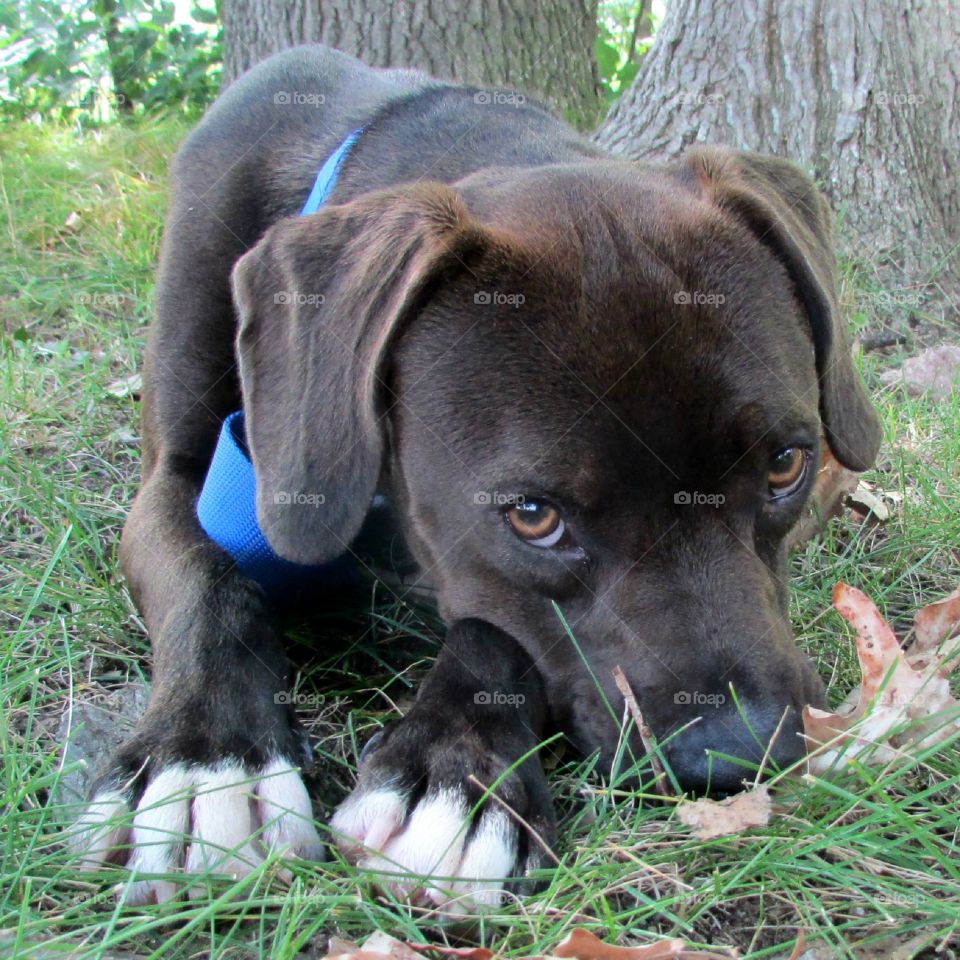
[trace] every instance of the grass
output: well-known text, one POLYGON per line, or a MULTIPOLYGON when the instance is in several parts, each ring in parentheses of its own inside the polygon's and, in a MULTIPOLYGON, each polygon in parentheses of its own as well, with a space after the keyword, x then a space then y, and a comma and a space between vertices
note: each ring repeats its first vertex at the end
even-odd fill
MULTIPOLYGON (((94 133, 24 124, 0 132, 0 398, 0 512, 5 530, 0 586, 3 831, 0 837, 0 955, 31 957, 321 957, 330 932, 361 939, 376 927, 417 942, 438 935, 415 909, 372 894, 364 878, 340 862, 297 866, 289 890, 278 880, 275 863, 235 885, 213 881, 207 896, 168 908, 120 908, 110 890, 125 874, 80 875, 62 846, 71 813, 52 799, 63 769, 56 734, 65 705, 140 679, 149 643, 116 569, 116 543, 138 470, 136 374, 150 307, 151 283, 164 205, 163 169, 185 127, 174 119, 94 133)), ((855 764, 832 781, 784 781, 776 799, 783 812, 747 835, 711 841, 694 840, 667 805, 649 805, 615 778, 605 785, 591 774, 590 763, 560 759, 552 777, 562 821, 561 867, 545 876, 544 890, 483 920, 467 937, 514 957, 547 952, 577 923, 612 941, 641 942, 661 934, 739 948, 745 957, 785 956, 800 929, 838 956, 877 956, 906 941, 904 956, 960 943, 960 860, 956 853, 960 766, 956 742, 877 770, 855 764)), ((955 587, 960 561, 960 397, 937 403, 876 389, 886 437, 879 465, 867 478, 901 499, 888 523, 863 527, 844 517, 794 557, 793 623, 838 700, 858 678, 848 632, 829 608, 830 587, 841 578, 865 589, 904 632, 916 607, 955 587)), ((320 707, 303 713, 320 755, 312 783, 324 815, 351 784, 358 747, 409 692, 440 641, 440 624, 430 613, 377 591, 342 603, 310 627, 323 638, 323 651, 305 670, 302 690, 322 694, 320 707)), ((893 321, 902 301, 862 281, 850 266, 843 274, 854 325, 893 321)), ((868 355, 864 370, 871 385, 898 354, 868 355)), ((307 662, 308 631, 295 633, 299 658, 307 662)))

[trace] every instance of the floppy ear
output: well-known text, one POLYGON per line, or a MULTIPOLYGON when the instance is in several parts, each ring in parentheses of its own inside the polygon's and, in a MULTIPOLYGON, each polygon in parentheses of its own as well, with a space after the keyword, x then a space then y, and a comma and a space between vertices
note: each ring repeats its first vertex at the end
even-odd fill
POLYGON ((385 446, 387 395, 384 382, 391 344, 437 283, 463 267, 463 258, 483 242, 483 231, 471 221, 463 201, 455 192, 439 184, 420 184, 367 195, 345 205, 326 207, 312 215, 280 221, 235 265, 232 288, 240 319, 238 350, 247 439, 257 483, 257 516, 263 533, 279 556, 303 564, 318 564, 342 554, 358 531, 367 512, 380 475, 385 446))
POLYGON ((873 465, 880 443, 880 423, 851 362, 849 345, 837 305, 835 261, 829 207, 811 179, 794 164, 774 157, 745 153, 723 148, 698 147, 689 151, 683 160, 716 205, 738 216, 785 267, 811 325, 820 389, 820 411, 826 437, 834 457, 851 470, 862 471, 873 465))

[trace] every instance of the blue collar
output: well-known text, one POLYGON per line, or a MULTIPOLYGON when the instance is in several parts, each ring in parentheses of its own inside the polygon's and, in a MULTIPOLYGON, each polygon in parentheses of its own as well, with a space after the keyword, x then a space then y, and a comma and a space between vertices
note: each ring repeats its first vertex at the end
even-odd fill
MULTIPOLYGON (((290 562, 278 556, 270 546, 260 528, 256 516, 256 486, 254 472, 246 444, 242 411, 238 411, 225 418, 196 507, 197 517, 206 534, 232 557, 241 573, 256 581, 275 599, 297 594, 310 585, 334 589, 356 581, 355 571, 348 558, 343 557, 322 566, 306 566, 290 562)), ((328 198, 334 187, 342 165, 363 130, 357 129, 348 135, 322 165, 300 215, 314 214, 328 198)))

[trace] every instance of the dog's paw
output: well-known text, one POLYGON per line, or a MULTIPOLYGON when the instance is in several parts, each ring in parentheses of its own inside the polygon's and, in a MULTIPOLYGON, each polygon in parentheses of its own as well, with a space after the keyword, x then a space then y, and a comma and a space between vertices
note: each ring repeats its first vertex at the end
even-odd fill
POLYGON ((469 817, 472 806, 467 790, 441 787, 414 801, 402 791, 386 788, 355 792, 337 811, 331 824, 342 850, 364 869, 378 873, 381 884, 400 897, 427 901, 450 912, 463 912, 499 906, 505 898, 508 880, 518 872, 518 832, 506 811, 488 809, 478 816, 475 827, 469 817))
POLYGON ((377 882, 399 897, 430 905, 448 914, 461 915, 497 907, 522 884, 523 878, 543 862, 545 848, 553 843, 554 821, 550 796, 539 761, 534 757, 512 770, 512 759, 501 755, 473 728, 461 733, 428 731, 421 719, 412 714, 386 734, 362 763, 358 786, 336 811, 330 826, 344 857, 377 874, 377 882), (530 825, 534 836, 522 824, 530 825))
MULTIPOLYGON (((190 886, 192 878, 214 874, 238 878, 252 871, 270 855, 313 860, 323 859, 324 850, 313 820, 311 804, 298 769, 289 761, 274 758, 252 773, 232 759, 209 765, 173 764, 145 767, 140 775, 147 782, 138 796, 136 775, 132 781, 98 789, 80 818, 71 844, 84 869, 94 869, 105 863, 126 864, 133 875, 133 882, 123 888, 125 903, 132 905, 167 901, 190 886), (170 875, 184 874, 183 883, 177 883, 170 875)), ((199 895, 197 888, 190 888, 189 895, 199 895)))

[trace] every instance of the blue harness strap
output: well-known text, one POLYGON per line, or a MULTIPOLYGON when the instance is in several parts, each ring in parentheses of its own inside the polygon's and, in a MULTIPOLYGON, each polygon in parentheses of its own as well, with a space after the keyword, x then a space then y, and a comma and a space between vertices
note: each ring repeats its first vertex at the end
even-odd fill
MULTIPOLYGON (((354 583, 356 579, 354 567, 346 556, 320 566, 305 566, 280 558, 270 546, 259 525, 256 515, 256 481, 245 438, 243 411, 237 411, 225 419, 195 508, 201 526, 210 538, 229 553, 242 573, 258 582, 273 597, 280 598, 294 594, 311 585, 331 589, 354 583)), ((308 198, 301 211, 301 216, 315 213, 330 195, 341 166, 362 131, 354 130, 326 160, 318 173, 308 198)))

